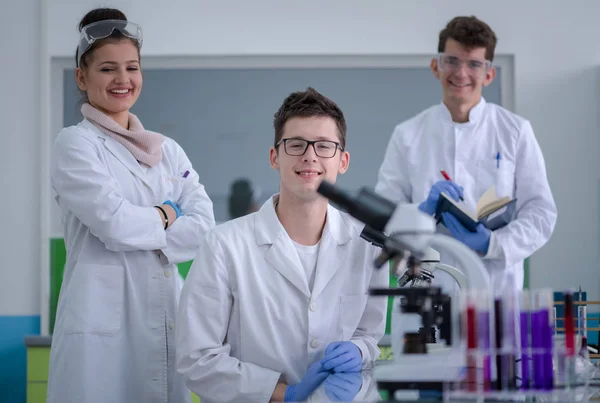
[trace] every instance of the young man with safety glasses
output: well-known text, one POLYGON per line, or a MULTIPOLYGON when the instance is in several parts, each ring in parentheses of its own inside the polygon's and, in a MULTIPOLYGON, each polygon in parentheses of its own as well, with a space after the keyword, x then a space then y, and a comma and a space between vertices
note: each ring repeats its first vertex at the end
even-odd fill
POLYGON ((346 149, 346 123, 343 113, 335 103, 310 87, 306 92, 296 92, 287 97, 274 117, 275 139, 270 151, 270 165, 280 174, 280 192, 272 197, 256 212, 218 226, 204 241, 184 285, 179 309, 177 339, 177 369, 186 376, 188 387, 200 396, 203 403, 233 401, 256 402, 305 400, 332 373, 357 372, 372 365, 379 355, 378 343, 384 332, 388 299, 368 296, 369 287, 387 287, 389 279, 387 270, 374 270, 373 262, 378 250, 360 237, 363 226, 346 214, 329 205, 316 191, 322 179, 332 183, 348 169, 350 157, 346 149))
MULTIPOLYGON (((507 286, 521 289, 523 285, 523 261, 546 243, 553 232, 557 216, 556 206, 547 180, 545 162, 529 121, 497 105, 485 102, 481 91, 495 79, 496 71, 492 64, 497 40, 496 35, 486 23, 473 16, 461 16, 451 20, 439 35, 438 56, 431 61, 431 70, 442 86, 443 98, 441 103, 431 107, 397 126, 392 135, 380 170, 376 191, 395 202, 418 203, 422 211, 434 216, 440 193, 444 192, 458 201, 462 198, 469 209, 475 212, 476 205, 483 193, 494 186, 498 197, 508 196, 516 200, 516 218, 503 228, 491 231, 480 223, 474 233, 463 226, 452 214, 443 213, 443 221, 450 234, 481 255, 495 285, 513 281, 507 286), (439 170, 445 170, 451 179, 444 178, 439 170)), ((456 286, 451 278, 442 274, 434 280, 434 285, 441 285, 445 291, 456 291, 456 286)), ((453 260, 442 255, 443 262, 459 268, 453 260)))

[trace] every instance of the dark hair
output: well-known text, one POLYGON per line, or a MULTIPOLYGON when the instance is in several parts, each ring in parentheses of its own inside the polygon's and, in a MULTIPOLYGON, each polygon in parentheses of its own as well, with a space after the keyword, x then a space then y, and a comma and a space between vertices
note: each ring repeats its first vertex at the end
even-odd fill
MULTIPOLYGON (((124 13, 117 9, 109 8, 98 8, 88 12, 82 19, 77 27, 80 33, 84 27, 95 22, 107 20, 120 20, 127 21, 127 18, 124 13)), ((122 33, 117 30, 114 30, 111 35, 107 38, 94 42, 90 48, 82 55, 80 65, 77 65, 79 56, 77 48, 75 54, 75 59, 77 67, 87 67, 89 57, 100 45, 109 42, 114 42, 126 39, 131 40, 136 46, 138 50, 138 58, 140 55, 140 50, 137 42, 130 38, 125 37, 122 33)))
POLYGON ((339 131, 340 147, 345 151, 347 125, 343 113, 336 103, 318 92, 310 86, 305 92, 294 92, 287 97, 274 116, 274 127, 275 131, 274 146, 281 140, 285 123, 292 118, 297 117, 330 117, 335 121, 339 131))
POLYGON ((229 214, 232 219, 244 216, 244 215, 248 214, 250 208, 253 202, 255 201, 254 194, 250 181, 246 179, 237 179, 231 185, 231 191, 228 202, 228 210, 229 214))
POLYGON ((493 61, 495 49, 497 43, 497 39, 496 35, 489 25, 474 16, 458 16, 449 21, 445 28, 441 31, 439 35, 438 52, 444 52, 447 40, 450 38, 456 41, 468 49, 479 48, 485 48, 486 52, 485 56, 487 60, 493 61))

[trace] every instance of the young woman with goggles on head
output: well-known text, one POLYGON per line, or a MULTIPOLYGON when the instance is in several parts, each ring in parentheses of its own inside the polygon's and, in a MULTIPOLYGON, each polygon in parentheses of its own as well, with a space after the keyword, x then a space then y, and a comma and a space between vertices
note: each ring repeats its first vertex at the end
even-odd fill
POLYGON ((182 377, 175 371, 175 318, 182 282, 176 264, 194 259, 202 236, 215 225, 212 203, 184 151, 174 140, 146 129, 130 110, 138 99, 142 86, 140 55, 142 40, 141 28, 115 9, 96 9, 86 15, 80 25, 81 36, 76 56, 76 81, 85 98, 81 110, 84 118, 78 125, 64 128, 57 137, 51 159, 51 183, 63 215, 64 233, 67 254, 51 349, 47 402, 51 403, 86 402, 190 402, 191 396, 182 377))

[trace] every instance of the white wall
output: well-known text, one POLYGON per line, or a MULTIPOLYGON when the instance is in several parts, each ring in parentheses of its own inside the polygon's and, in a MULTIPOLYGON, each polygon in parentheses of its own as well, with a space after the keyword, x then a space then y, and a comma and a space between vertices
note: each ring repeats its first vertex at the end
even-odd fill
MULTIPOLYGON (((597 31, 600 2, 594 0, 565 2, 501 0, 493 3, 477 0, 430 1, 409 0, 343 0, 288 2, 274 1, 193 1, 132 0, 101 2, 121 8, 129 17, 143 26, 145 32, 144 55, 308 54, 420 54, 436 52, 438 32, 455 15, 474 14, 488 22, 499 36, 497 53, 515 55, 515 111, 531 120, 546 159, 549 178, 559 210, 559 217, 555 233, 550 243, 533 257, 531 262, 532 286, 550 286, 556 289, 581 285, 591 293, 590 298, 600 299, 600 277, 598 271, 600 170, 598 157, 600 120, 599 72, 600 56, 597 31)), ((50 56, 72 56, 77 42, 76 24, 85 12, 100 3, 96 1, 62 1, 48 1, 48 43, 50 56)), ((37 243, 28 230, 19 229, 26 237, 22 240, 11 240, 14 250, 36 250, 37 243)), ((27 149, 32 139, 18 140, 16 153, 6 149, 0 151, 13 161, 27 149)), ((19 183, 12 189, 34 195, 33 183, 19 183)), ((24 73, 20 65, 18 76, 30 87, 27 65, 24 73)), ((8 123, 17 128, 26 123, 28 130, 35 130, 32 122, 8 123)), ((27 113, 16 107, 8 116, 23 116, 27 113)), ((24 95, 19 87, 19 97, 30 99, 35 89, 24 95)), ((14 225, 23 225, 21 218, 9 218, 14 225)), ((26 263, 35 264, 28 253, 26 263)))
POLYGON ((0 11, 0 52, 2 59, 0 66, 0 118, 2 122, 2 144, 0 148, 0 175, 2 179, 0 190, 2 198, 0 241, 0 315, 39 315, 40 209, 40 152, 39 143, 40 45, 40 0, 20 0, 12 2, 9 10, 0 11))

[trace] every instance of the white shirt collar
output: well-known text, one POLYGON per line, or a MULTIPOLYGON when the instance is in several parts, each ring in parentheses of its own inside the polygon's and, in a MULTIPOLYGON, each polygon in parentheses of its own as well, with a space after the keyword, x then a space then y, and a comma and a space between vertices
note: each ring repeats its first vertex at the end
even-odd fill
POLYGON ((442 100, 441 104, 441 109, 443 120, 444 122, 460 126, 470 126, 475 124, 481 120, 486 106, 486 102, 483 95, 480 100, 469 112, 469 118, 468 122, 462 123, 453 122, 450 112, 442 100))

